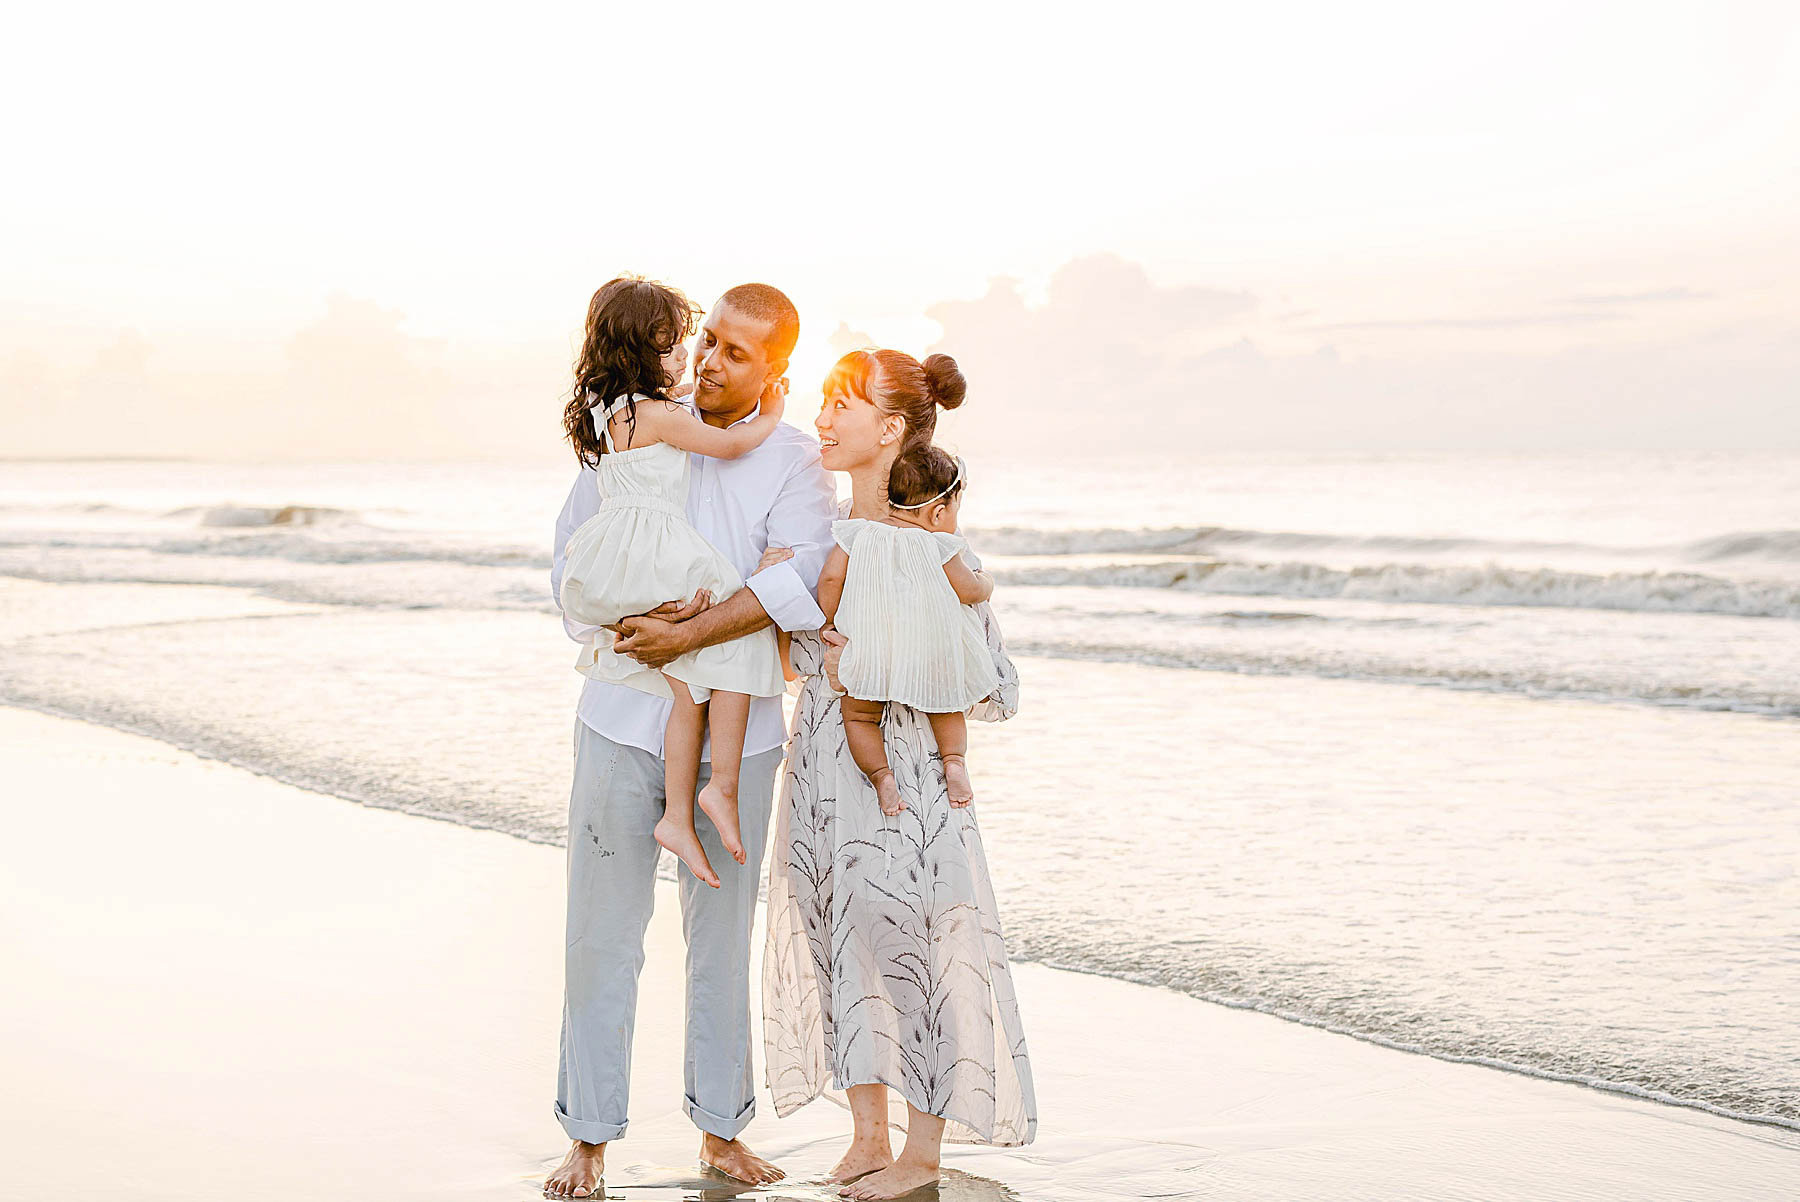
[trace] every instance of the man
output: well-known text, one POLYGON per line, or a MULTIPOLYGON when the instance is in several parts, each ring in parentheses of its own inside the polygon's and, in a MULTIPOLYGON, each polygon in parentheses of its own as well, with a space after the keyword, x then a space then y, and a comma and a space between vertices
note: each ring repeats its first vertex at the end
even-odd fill
MULTIPOLYGON (((565 1001, 555 1113, 574 1145, 544 1187, 549 1195, 589 1197, 602 1175, 605 1145, 625 1133, 631 1042, 644 932, 651 914, 658 847, 651 834, 664 805, 663 733, 672 703, 626 687, 588 680, 578 706, 569 828, 565 1001)), ((783 423, 759 448, 734 461, 692 455, 687 517, 746 579, 747 587, 708 609, 702 599, 624 620, 616 636, 563 619, 572 638, 613 637, 615 649, 657 669, 686 652, 776 625, 788 631, 818 628, 824 620, 814 597, 836 513, 835 488, 815 442, 783 423), (757 570, 763 552, 770 546, 791 548, 791 559, 757 570)), ((735 1138, 754 1115, 754 1088, 749 1003, 749 940, 785 732, 779 697, 752 699, 740 779, 739 822, 747 863, 738 866, 702 811, 694 814, 703 845, 722 882, 716 891, 683 870, 678 880, 687 944, 685 1110, 701 1132, 700 1160, 737 1180, 761 1186, 784 1176, 735 1138)), ((696 348, 692 402, 703 421, 724 429, 754 416, 766 391, 779 386, 798 336, 798 316, 787 296, 767 285, 747 284, 728 290, 705 320, 696 348)), ((558 519, 551 594, 560 596, 566 540, 600 505, 594 468, 582 469, 558 519)))

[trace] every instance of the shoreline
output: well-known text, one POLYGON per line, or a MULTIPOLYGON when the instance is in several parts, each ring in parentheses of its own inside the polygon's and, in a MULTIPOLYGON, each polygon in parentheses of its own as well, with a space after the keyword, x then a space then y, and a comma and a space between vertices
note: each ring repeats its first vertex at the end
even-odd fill
MULTIPOLYGON (((10 705, 0 708, 0 771, 15 783, 11 855, 0 850, 9 931, 20 957, 19 1027, 36 1036, 8 1054, 14 1089, 0 1116, 30 1137, 7 1198, 68 1194, 71 1163, 92 1163, 96 1125, 112 1134, 121 1163, 92 1171, 145 1197, 235 1198, 248 1183, 285 1197, 529 1197, 564 1145, 550 1113, 561 968, 562 854, 526 840, 312 793, 142 737, 10 705), (304 1182, 268 1176, 267 1141, 275 1137, 306 1147, 304 1182)), ((1383 1047, 1288 1019, 1111 978, 1021 962, 1016 970, 1045 1122, 1038 1142, 1024 1149, 947 1146, 945 1198, 1327 1197, 1458 1196, 1784 1198, 1800 1193, 1800 1138, 1782 1128, 1383 1047)), ((678 1107, 680 940, 672 887, 659 883, 639 1011, 631 1134, 616 1147, 607 1192, 631 1199, 717 1185, 687 1169, 692 1133, 678 1107)), ((761 1196, 827 1199, 816 1180, 848 1133, 842 1110, 817 1104, 777 1121, 764 1094, 747 1139, 798 1177, 761 1196)))
MULTIPOLYGON (((1563 1084, 1638 1101, 1692 1111, 1732 1122, 1800 1133, 1800 1121, 1782 1116, 1748 1113, 1623 1082, 1581 1074, 1562 1074, 1498 1058, 1438 1051, 1422 1045, 1395 1040, 1274 1005, 1263 1005, 1225 995, 1186 990, 1150 979, 1045 957, 1014 957, 1014 965, 1035 964, 1049 970, 1152 989, 1205 1004, 1268 1017, 1387 1050, 1453 1064, 1474 1066, 1533 1080, 1563 1084)), ((13 710, 78 723, 140 739, 292 789, 374 810, 505 837, 529 845, 563 850, 563 838, 542 837, 427 808, 393 804, 363 796, 301 774, 285 775, 259 764, 216 753, 202 744, 174 739, 158 732, 46 705, 0 697, 0 714, 13 710)), ((665 855, 657 873, 660 884, 674 881, 671 859, 665 855)), ((761 929, 763 900, 759 897, 758 924, 761 929)))

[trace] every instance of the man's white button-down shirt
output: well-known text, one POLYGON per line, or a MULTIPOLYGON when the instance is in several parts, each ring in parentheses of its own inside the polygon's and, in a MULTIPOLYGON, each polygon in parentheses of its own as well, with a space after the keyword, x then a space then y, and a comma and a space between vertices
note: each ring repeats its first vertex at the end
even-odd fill
MULTIPOLYGON (((735 566, 776 626, 785 631, 816 630, 825 620, 816 603, 817 581, 832 543, 831 524, 838 515, 834 480, 821 464, 818 444, 794 427, 782 422, 760 446, 734 461, 691 454, 687 516, 698 531, 735 566), (755 572, 755 568, 766 548, 791 547, 793 558, 755 572)), ((603 737, 660 755, 672 702, 628 687, 588 679, 578 702, 579 719, 603 737)), ((559 598, 566 563, 565 546, 577 527, 598 512, 600 498, 595 468, 580 471, 557 521, 551 585, 553 598, 559 598)), ((782 746, 786 738, 781 698, 752 698, 744 754, 751 755, 782 746)), ((609 632, 571 621, 565 614, 564 627, 576 641, 612 638, 609 632)))

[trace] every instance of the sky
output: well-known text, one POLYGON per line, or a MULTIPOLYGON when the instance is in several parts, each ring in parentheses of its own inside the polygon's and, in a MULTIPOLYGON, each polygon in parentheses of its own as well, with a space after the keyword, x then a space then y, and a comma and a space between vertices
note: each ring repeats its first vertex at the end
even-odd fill
POLYGON ((1800 447, 1800 10, 1789 4, 1230 5, 1062 7, 923 3, 899 9, 742 3, 681 6, 516 5, 457 15, 453 6, 42 5, 16 17, 0 61, 11 183, 0 199, 0 456, 106 454, 278 457, 556 457, 561 402, 587 296, 612 275, 633 271, 680 286, 702 303, 752 278, 782 286, 803 314, 789 419, 804 425, 835 353, 869 343, 957 355, 971 393, 952 430, 971 454, 1066 448, 1164 457, 1199 451, 1800 447))

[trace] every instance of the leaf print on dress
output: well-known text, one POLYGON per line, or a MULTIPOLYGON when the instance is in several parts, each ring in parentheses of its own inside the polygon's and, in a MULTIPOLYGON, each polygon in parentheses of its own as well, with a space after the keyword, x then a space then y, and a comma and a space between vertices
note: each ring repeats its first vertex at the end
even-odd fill
MULTIPOLYGON (((768 887, 768 937, 764 961, 764 1017, 767 1077, 778 1114, 786 1116, 827 1090, 874 1082, 889 1085, 915 1108, 946 1118, 945 1140, 1017 1147, 1036 1137, 1036 1109, 1029 1062, 996 904, 973 807, 951 808, 930 726, 921 713, 891 703, 882 722, 888 756, 907 808, 893 817, 881 815, 873 789, 850 757, 837 698, 822 675, 823 645, 814 631, 793 636, 790 656, 801 681, 778 808, 768 887)), ((1018 675, 1003 645, 990 605, 976 607, 1001 683, 968 713, 979 721, 1003 721, 1017 712, 1018 675)))

